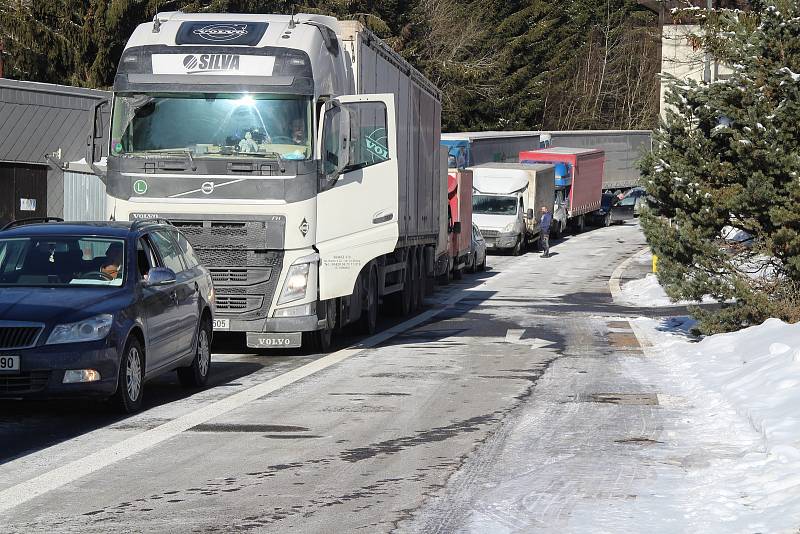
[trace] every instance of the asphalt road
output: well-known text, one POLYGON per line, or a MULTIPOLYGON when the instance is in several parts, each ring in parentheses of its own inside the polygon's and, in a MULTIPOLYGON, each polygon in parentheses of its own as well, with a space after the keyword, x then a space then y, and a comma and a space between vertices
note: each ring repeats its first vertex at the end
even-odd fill
MULTIPOLYGON (((636 351, 619 331, 620 317, 641 313, 612 304, 607 281, 616 265, 644 245, 638 226, 628 225, 589 231, 554 244, 549 260, 532 253, 519 257, 489 256, 490 270, 436 290, 418 316, 381 323, 381 333, 367 339, 342 337, 333 353, 310 355, 294 352, 242 354, 236 338, 217 339, 211 386, 201 391, 186 392, 172 376, 147 384, 143 413, 121 418, 105 406, 84 402, 0 403, 0 532, 120 532, 143 531, 205 532, 237 530, 315 532, 463 531, 484 532, 494 527, 486 502, 514 465, 547 465, 564 444, 558 437, 576 432, 568 412, 555 417, 544 441, 521 457, 506 450, 526 434, 518 427, 521 414, 544 407, 538 391, 544 376, 548 394, 566 398, 578 381, 603 372, 597 357, 636 351), (554 370, 571 380, 549 380, 554 370)), ((531 523, 523 506, 515 511, 521 517, 503 527, 511 532, 558 525, 572 508, 564 503, 556 516, 545 515, 531 523)), ((556 474, 535 483, 554 484, 556 474)), ((601 475, 595 484, 608 483, 601 475)))

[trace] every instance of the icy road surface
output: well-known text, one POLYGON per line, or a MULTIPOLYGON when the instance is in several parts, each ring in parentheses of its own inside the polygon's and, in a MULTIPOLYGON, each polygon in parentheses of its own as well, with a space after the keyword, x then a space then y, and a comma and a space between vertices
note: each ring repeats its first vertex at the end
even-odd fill
POLYGON ((384 324, 384 332, 368 340, 345 340, 366 345, 323 355, 219 353, 215 386, 189 396, 163 380, 145 391, 151 398, 145 413, 122 419, 82 403, 0 404, 3 446, 0 455, 0 523, 4 532, 129 532, 133 531, 226 532, 249 530, 257 532, 638 532, 649 529, 645 515, 637 514, 639 500, 665 503, 656 531, 722 531, 731 512, 702 517, 694 514, 684 479, 722 454, 736 454, 753 441, 743 428, 722 428, 691 441, 691 421, 675 426, 686 414, 685 400, 661 390, 660 369, 642 353, 627 317, 658 314, 658 310, 623 307, 612 303, 607 280, 619 262, 642 248, 644 240, 637 226, 629 224, 575 235, 553 247, 556 256, 490 257, 491 271, 439 290, 427 302, 427 311, 407 321, 384 324), (657 478, 668 493, 653 495, 653 482, 657 478))

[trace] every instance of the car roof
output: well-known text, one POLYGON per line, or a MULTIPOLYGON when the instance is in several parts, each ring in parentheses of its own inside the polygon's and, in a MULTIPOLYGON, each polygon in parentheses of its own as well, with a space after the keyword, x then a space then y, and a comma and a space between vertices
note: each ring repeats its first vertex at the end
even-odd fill
POLYGON ((134 224, 137 222, 93 221, 87 222, 53 222, 22 224, 0 232, 0 238, 57 235, 85 235, 123 238, 128 237, 134 231, 146 228, 167 228, 167 225, 154 222, 134 224))

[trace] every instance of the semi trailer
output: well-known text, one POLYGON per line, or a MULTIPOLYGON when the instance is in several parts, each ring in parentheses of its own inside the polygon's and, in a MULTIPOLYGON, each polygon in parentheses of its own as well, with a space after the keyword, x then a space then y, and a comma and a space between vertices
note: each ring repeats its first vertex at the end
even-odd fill
POLYGON ((518 152, 540 148, 540 137, 538 132, 492 131, 480 132, 442 133, 442 145, 448 148, 449 158, 449 167, 454 168, 463 168, 487 163, 500 162, 517 162, 518 152))
MULTIPOLYGON (((114 83, 107 167, 103 174, 108 196, 108 216, 114 219, 163 218, 180 228, 212 274, 216 293, 216 330, 245 333, 247 347, 259 348, 311 346, 326 351, 335 330, 353 322, 366 334, 374 331, 380 301, 397 313, 407 313, 421 305, 427 279, 433 275, 440 233, 441 197, 440 137, 441 95, 437 88, 381 40, 357 22, 312 14, 284 15, 197 14, 161 13, 135 30, 122 53, 114 83)), ((103 135, 95 130, 86 155, 94 161, 103 135)))

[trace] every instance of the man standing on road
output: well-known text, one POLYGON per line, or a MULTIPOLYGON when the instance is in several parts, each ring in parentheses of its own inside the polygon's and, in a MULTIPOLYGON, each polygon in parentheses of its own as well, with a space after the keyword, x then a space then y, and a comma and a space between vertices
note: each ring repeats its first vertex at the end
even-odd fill
POLYGON ((546 258, 550 256, 549 249, 549 234, 552 221, 552 215, 546 206, 541 207, 540 230, 540 247, 542 251, 541 257, 546 258))

